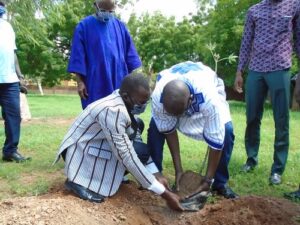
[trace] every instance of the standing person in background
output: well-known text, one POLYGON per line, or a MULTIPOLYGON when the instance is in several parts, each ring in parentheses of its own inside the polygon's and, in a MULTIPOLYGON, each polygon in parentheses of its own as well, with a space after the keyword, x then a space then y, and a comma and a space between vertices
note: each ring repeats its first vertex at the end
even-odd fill
POLYGON ((141 66, 141 61, 138 55, 131 37, 124 23, 114 16, 115 4, 114 0, 97 0, 94 4, 96 13, 87 17, 80 21, 76 28, 74 33, 70 58, 68 68, 68 72, 76 75, 78 87, 78 92, 81 99, 83 109, 89 104, 112 93, 112 92, 120 87, 122 81, 125 76, 141 66))
MULTIPOLYGON (((299 201, 300 199, 300 184, 298 190, 294 191, 295 192, 285 193, 284 196, 286 198, 292 200, 299 201)), ((300 72, 297 76, 295 88, 295 97, 298 104, 300 105, 300 72)))
POLYGON ((3 155, 2 157, 3 161, 16 162, 23 162, 29 159, 21 155, 18 151, 18 147, 20 136, 20 125, 21 121, 20 108, 20 80, 23 81, 23 76, 20 69, 16 53, 15 34, 13 29, 9 23, 2 18, 6 11, 5 5, 1 0, 0 2, 0 72, 0 105, 2 109, 2 114, 4 121, 4 126, 6 139, 3 148, 3 155))
POLYGON ((235 82, 235 90, 241 94, 243 86, 243 75, 249 63, 249 71, 246 82, 246 93, 245 97, 246 103, 246 107, 247 125, 245 133, 245 145, 247 156, 247 160, 242 169, 244 172, 248 172, 258 165, 258 153, 260 141, 260 127, 263 114, 265 100, 269 91, 271 99, 275 125, 274 160, 269 179, 270 184, 280 184, 282 175, 285 168, 288 155, 289 141, 289 111, 290 89, 290 72, 293 44, 293 38, 297 55, 300 56, 300 0, 265 0, 253 6, 248 10, 240 52, 239 61, 235 82))

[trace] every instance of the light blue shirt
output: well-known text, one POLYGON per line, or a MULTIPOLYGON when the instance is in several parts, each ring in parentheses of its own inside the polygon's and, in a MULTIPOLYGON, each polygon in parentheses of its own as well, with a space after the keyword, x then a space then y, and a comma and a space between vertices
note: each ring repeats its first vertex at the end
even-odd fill
POLYGON ((14 56, 16 48, 15 39, 15 34, 13 29, 11 25, 6 21, 4 19, 0 18, 0 69, 0 83, 10 83, 19 82, 19 80, 16 73, 15 64, 15 60, 14 56))

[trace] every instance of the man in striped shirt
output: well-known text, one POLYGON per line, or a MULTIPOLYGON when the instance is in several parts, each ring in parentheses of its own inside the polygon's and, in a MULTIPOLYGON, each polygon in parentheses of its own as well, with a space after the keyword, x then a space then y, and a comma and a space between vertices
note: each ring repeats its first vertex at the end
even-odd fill
POLYGON ((234 142, 234 136, 229 107, 226 98, 223 81, 217 77, 216 73, 200 62, 196 63, 192 62, 184 62, 173 66, 159 73, 155 89, 152 95, 152 117, 148 133, 148 144, 151 151, 151 155, 159 170, 162 170, 162 156, 164 141, 166 138, 172 157, 175 168, 176 184, 177 188, 183 169, 181 163, 179 143, 177 132, 178 130, 187 136, 197 140, 203 140, 209 145, 209 158, 206 179, 199 188, 197 192, 209 190, 211 186, 214 191, 227 198, 235 198, 238 196, 226 185, 229 178, 228 166, 230 159, 234 142))
POLYGON ((111 95, 96 101, 88 106, 77 118, 66 135, 59 149, 57 161, 61 154, 65 159, 65 173, 67 177, 66 187, 82 198, 90 201, 99 202, 103 201, 105 197, 111 196, 115 194, 119 188, 126 170, 132 174, 143 187, 156 193, 163 197, 171 208, 177 210, 182 210, 180 205, 178 196, 168 190, 166 179, 159 175, 158 171, 155 165, 151 160, 143 160, 146 165, 144 166, 134 148, 130 139, 136 131, 136 124, 133 115, 144 111, 150 96, 150 90, 148 82, 141 74, 136 75, 129 75, 125 77, 119 90, 114 91, 111 95))

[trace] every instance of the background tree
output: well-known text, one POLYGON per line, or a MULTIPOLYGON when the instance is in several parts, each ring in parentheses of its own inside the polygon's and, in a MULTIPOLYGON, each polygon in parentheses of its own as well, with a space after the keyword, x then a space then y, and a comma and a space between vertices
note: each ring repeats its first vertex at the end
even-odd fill
MULTIPOLYGON (((72 77, 66 71, 67 63, 70 50, 70 45, 75 27, 78 22, 85 17, 95 12, 93 4, 94 0, 10 0, 6 1, 8 12, 8 19, 12 24, 15 30, 17 39, 18 53, 21 68, 26 77, 36 81, 42 93, 41 85, 52 86, 59 84, 61 80, 67 80, 72 77)), ((131 1, 123 0, 118 3, 120 7, 131 3, 131 1)))
POLYGON ((135 14, 132 14, 128 22, 128 27, 133 37, 135 45, 142 60, 145 72, 152 73, 156 73, 179 62, 190 60, 198 60, 201 58, 201 54, 197 50, 196 46, 198 45, 198 35, 197 31, 199 27, 185 18, 182 22, 176 24, 175 17, 164 17, 160 12, 156 12, 152 16, 148 14, 144 14, 138 18, 135 14))

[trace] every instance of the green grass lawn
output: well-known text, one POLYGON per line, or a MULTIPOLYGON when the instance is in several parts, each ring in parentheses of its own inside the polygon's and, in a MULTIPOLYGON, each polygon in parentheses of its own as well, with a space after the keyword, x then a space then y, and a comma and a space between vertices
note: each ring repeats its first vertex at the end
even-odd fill
MULTIPOLYGON (((63 162, 52 165, 58 148, 69 126, 81 110, 79 97, 75 95, 49 95, 45 96, 33 95, 28 95, 28 99, 33 119, 30 122, 22 123, 21 139, 19 147, 22 154, 32 156, 32 161, 23 164, 9 163, 5 163, 0 160, 0 199, 3 199, 16 196, 25 196, 38 195, 46 192, 54 186, 63 182, 64 178, 63 173, 63 162)), ((261 143, 259 155, 259 166, 252 172, 248 174, 240 173, 240 168, 246 159, 244 144, 245 118, 245 104, 238 102, 230 102, 231 111, 235 132, 235 145, 230 165, 230 171, 231 177, 229 183, 234 190, 241 195, 253 195, 276 196, 282 197, 284 192, 295 190, 300 182, 300 151, 300 145, 299 130, 300 121, 299 112, 291 112, 290 117, 290 151, 287 166, 283 178, 283 184, 276 186, 269 186, 268 179, 273 158, 274 126, 272 112, 270 105, 266 104, 261 133, 261 143)), ((206 151, 206 147, 205 143, 193 140, 184 136, 180 135, 180 143, 182 156, 183 166, 185 170, 199 171, 201 165, 206 151)), ((174 177, 174 171, 172 162, 168 148, 165 145, 164 156, 164 173, 173 183, 174 177)), ((150 107, 148 106, 147 111, 141 116, 147 126, 150 119, 150 107)), ((0 129, 0 142, 2 146, 4 139, 4 129, 0 129)), ((143 133, 144 139, 146 141, 146 132, 143 133)))

